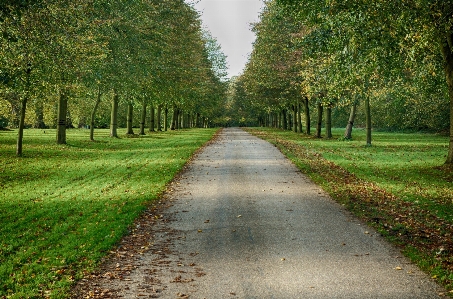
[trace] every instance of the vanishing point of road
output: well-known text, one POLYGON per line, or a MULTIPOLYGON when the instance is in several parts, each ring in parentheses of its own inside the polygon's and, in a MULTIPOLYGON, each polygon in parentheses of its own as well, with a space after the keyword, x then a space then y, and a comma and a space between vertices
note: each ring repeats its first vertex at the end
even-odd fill
POLYGON ((403 257, 398 250, 386 243, 378 233, 357 220, 305 176, 272 145, 237 128, 228 128, 223 130, 215 141, 203 149, 173 185, 173 191, 166 195, 169 204, 161 213, 162 220, 154 225, 149 250, 135 259, 126 278, 116 279, 112 275, 101 283, 100 289, 114 289, 113 295, 123 298, 276 298, 280 299, 301 298, 313 299, 340 298, 411 298, 440 298, 439 294, 445 291, 403 257))

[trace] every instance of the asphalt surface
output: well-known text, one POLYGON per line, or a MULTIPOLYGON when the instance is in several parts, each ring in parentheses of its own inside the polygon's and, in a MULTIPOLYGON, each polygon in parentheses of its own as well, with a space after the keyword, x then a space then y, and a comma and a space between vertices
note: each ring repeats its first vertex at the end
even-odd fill
POLYGON ((386 243, 379 234, 353 217, 307 178, 272 145, 236 128, 223 129, 218 139, 202 151, 183 174, 173 185, 173 191, 167 194, 169 205, 158 215, 162 220, 154 225, 153 238, 149 245, 150 250, 141 255, 130 269, 128 276, 119 280, 107 279, 104 286, 119 297, 131 298, 310 298, 442 298, 438 295, 444 291, 403 257, 398 250, 386 243))

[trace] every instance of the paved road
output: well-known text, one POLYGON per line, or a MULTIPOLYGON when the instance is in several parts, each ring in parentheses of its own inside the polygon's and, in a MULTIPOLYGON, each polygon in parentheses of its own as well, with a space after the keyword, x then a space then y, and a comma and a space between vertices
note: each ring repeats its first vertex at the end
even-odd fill
POLYGON ((396 250, 384 242, 377 233, 356 220, 301 173, 273 146, 238 129, 224 129, 217 141, 204 149, 176 183, 170 199, 172 205, 164 211, 163 221, 156 225, 152 247, 149 253, 142 255, 128 279, 116 283, 118 295, 128 298, 146 297, 157 298, 324 298, 439 298, 440 288, 412 265, 396 250))

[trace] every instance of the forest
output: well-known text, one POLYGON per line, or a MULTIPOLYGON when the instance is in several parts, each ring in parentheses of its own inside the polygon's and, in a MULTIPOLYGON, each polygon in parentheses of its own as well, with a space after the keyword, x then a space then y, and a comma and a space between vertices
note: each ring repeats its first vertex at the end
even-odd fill
MULTIPOLYGON (((350 139, 353 126, 365 128, 367 132, 367 144, 372 145, 372 129, 395 131, 421 131, 452 134, 453 72, 452 40, 453 5, 452 1, 408 0, 395 2, 384 0, 372 1, 272 0, 266 2, 259 21, 252 26, 257 36, 252 53, 243 74, 232 80, 228 102, 240 125, 249 125, 258 120, 260 126, 271 126, 307 134, 314 133, 316 137, 321 137, 321 128, 326 127, 325 137, 331 138, 331 127, 347 127, 344 138, 350 139)), ((453 155, 451 136, 447 163, 452 163, 453 155)))
POLYGON ((0 3, 0 128, 18 128, 17 155, 22 156, 23 129, 28 127, 57 129, 56 140, 57 144, 66 144, 66 128, 91 128, 90 139, 94 140, 94 128, 110 128, 110 135, 118 138, 117 127, 127 127, 127 134, 134 134, 133 127, 139 128, 139 135, 148 131, 174 129, 181 127, 205 127, 221 113, 219 102, 223 99, 226 89, 226 60, 217 42, 202 26, 198 14, 192 6, 182 1, 167 1, 139 0, 130 1, 76 0, 7 0, 0 3))
MULTIPOLYGON (((216 40, 202 26, 197 12, 185 1, 163 1, 137 0, 126 4, 122 1, 83 0, 71 1, 47 0, 8 0, 1 3, 0 27, 0 128, 18 128, 17 155, 22 155, 23 128, 57 128, 56 142, 64 145, 66 128, 89 128, 92 141, 95 128, 109 128, 115 138, 117 127, 128 127, 127 133, 155 131, 188 127, 227 126, 271 126, 303 133, 321 137, 321 128, 326 128, 325 137, 332 138, 331 127, 347 127, 343 138, 350 139, 353 126, 367 129, 367 145, 372 144, 372 129, 395 131, 424 131, 451 135, 453 91, 453 65, 451 29, 453 5, 450 1, 410 0, 395 3, 388 1, 301 1, 279 0, 266 1, 259 22, 251 25, 257 37, 243 73, 228 80, 226 58, 216 40)), ((451 141, 446 162, 451 163, 453 159, 453 143, 451 141)))

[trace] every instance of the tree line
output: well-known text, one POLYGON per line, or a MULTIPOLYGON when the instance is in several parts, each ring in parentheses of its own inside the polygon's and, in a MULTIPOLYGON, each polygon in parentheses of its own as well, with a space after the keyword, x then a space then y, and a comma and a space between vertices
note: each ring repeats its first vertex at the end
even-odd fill
POLYGON ((372 126, 385 129, 395 129, 428 130, 440 132, 450 132, 450 142, 447 163, 453 163, 453 54, 453 1, 419 0, 389 1, 385 0, 351 0, 337 1, 315 0, 271 0, 266 2, 259 21, 252 26, 257 37, 248 63, 243 74, 233 80, 229 93, 229 105, 239 112, 242 123, 253 123, 278 127, 308 134, 316 127, 316 136, 321 138, 321 127, 325 127, 325 137, 331 137, 331 125, 347 126, 344 138, 350 138, 353 125, 359 123, 367 129, 367 144, 372 145, 372 126))
POLYGON ((94 140, 94 127, 109 127, 111 137, 118 137, 117 129, 119 124, 127 125, 127 134, 134 134, 133 127, 140 126, 140 132, 195 126, 205 126, 222 112, 218 103, 223 101, 227 86, 226 79, 226 60, 215 39, 201 27, 199 16, 193 7, 182 0, 5 0, 0 3, 0 127, 19 127, 16 155, 22 155, 23 128, 31 125, 38 128, 53 127, 57 128, 56 141, 60 144, 66 143, 66 128, 71 126, 90 127, 90 139, 94 140), (139 117, 132 118, 136 109, 140 111, 139 117))

